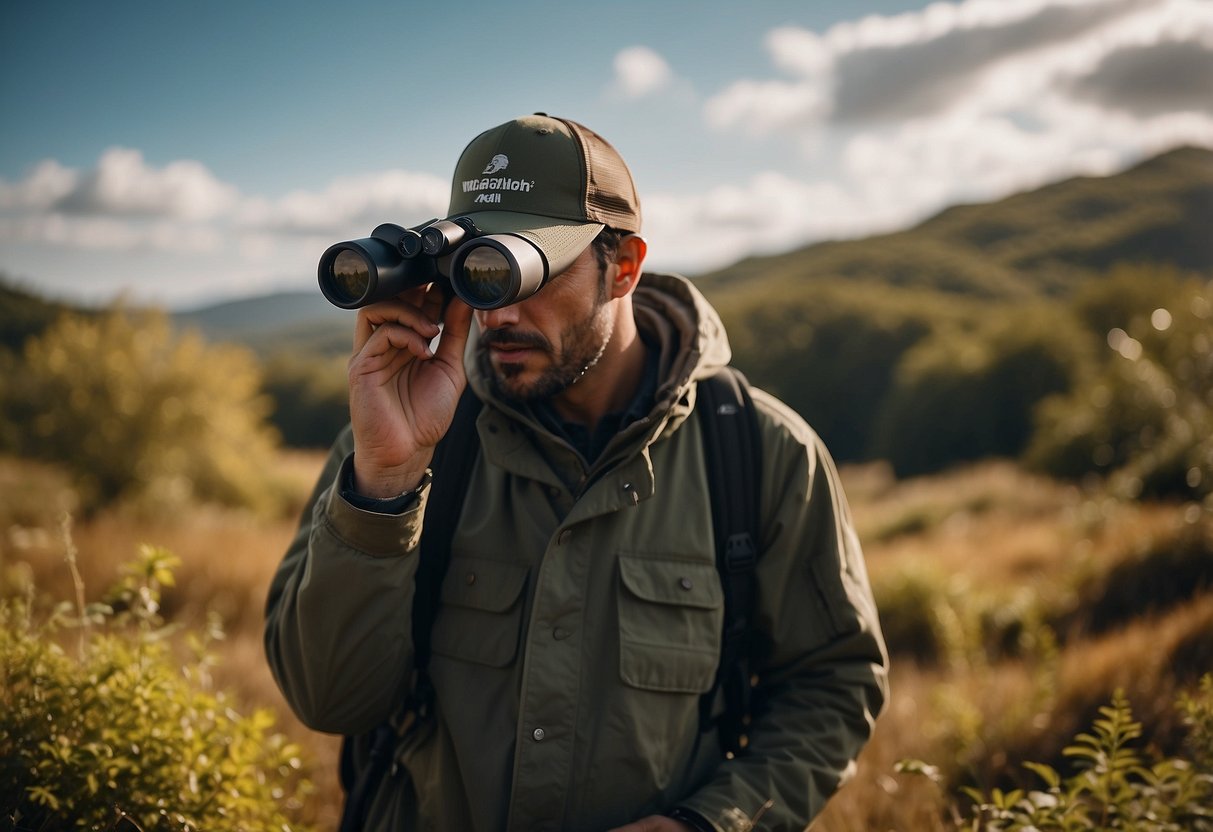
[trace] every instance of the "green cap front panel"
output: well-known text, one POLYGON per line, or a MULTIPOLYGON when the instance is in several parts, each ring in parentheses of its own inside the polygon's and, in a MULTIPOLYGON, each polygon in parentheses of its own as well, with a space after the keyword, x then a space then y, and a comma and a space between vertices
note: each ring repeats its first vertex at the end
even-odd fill
POLYGON ((572 221, 587 222, 584 161, 577 141, 562 122, 542 115, 515 120, 481 134, 468 145, 458 162, 453 180, 448 216, 483 211, 501 211, 518 212, 572 221))

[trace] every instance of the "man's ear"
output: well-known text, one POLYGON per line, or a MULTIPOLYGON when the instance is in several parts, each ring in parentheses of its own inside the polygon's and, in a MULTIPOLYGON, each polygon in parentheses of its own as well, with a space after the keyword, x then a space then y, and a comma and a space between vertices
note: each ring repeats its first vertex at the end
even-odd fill
POLYGON ((647 253, 647 242, 637 234, 629 234, 621 239, 615 257, 616 268, 611 281, 611 298, 618 298, 629 294, 635 289, 642 274, 644 260, 647 253))

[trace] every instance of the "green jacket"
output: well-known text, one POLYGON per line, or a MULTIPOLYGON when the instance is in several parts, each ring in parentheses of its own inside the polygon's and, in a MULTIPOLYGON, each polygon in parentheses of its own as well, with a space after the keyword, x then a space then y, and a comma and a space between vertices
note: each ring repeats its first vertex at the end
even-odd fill
MULTIPOLYGON (((648 274, 635 294, 636 317, 648 343, 662 345, 657 403, 651 414, 621 431, 592 466, 530 416, 494 400, 468 360, 469 381, 486 404, 477 421, 481 447, 452 549, 432 638, 436 716, 397 749, 397 764, 373 801, 368 830, 602 830, 682 805, 725 827, 729 811, 753 815, 770 799, 760 829, 802 829, 850 773, 885 699, 887 659, 859 545, 833 463, 817 436, 789 407, 755 389, 764 456, 756 625, 758 692, 766 706, 750 727, 749 755, 721 760, 715 734, 699 732, 699 698, 714 682, 723 616, 698 418, 692 419, 697 381, 729 362, 730 351, 720 320, 697 290, 681 278, 648 274)), ((269 662, 287 701, 306 724, 321 732, 361 734, 399 710, 409 690, 412 654, 410 614, 423 504, 398 516, 362 512, 341 498, 334 484, 352 449, 348 433, 336 444, 269 593, 265 638, 269 662)))

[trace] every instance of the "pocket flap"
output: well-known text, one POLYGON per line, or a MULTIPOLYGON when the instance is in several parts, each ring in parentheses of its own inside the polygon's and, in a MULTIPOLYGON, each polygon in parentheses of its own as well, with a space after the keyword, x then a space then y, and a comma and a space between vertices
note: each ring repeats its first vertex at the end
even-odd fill
POLYGON ((619 560, 621 577, 624 586, 637 597, 648 602, 704 609, 717 609, 723 605, 723 597, 715 565, 629 556, 621 556, 619 560))
POLYGON ((466 556, 452 556, 443 584, 441 598, 442 604, 498 613, 504 612, 512 607, 521 595, 526 583, 528 568, 522 565, 466 556))

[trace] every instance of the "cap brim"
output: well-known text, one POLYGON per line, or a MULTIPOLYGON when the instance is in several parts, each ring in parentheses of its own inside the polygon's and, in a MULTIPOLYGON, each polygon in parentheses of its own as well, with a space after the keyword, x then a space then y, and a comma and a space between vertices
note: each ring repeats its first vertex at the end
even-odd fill
POLYGON ((548 263, 549 273, 553 276, 566 270, 592 242, 605 226, 601 223, 560 220, 533 214, 503 211, 484 211, 458 215, 470 218, 479 230, 486 234, 510 233, 523 237, 538 247, 543 253, 548 263))

